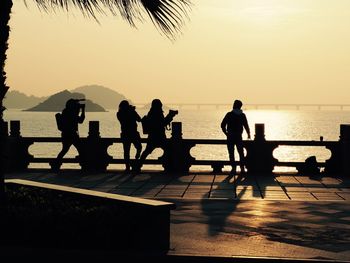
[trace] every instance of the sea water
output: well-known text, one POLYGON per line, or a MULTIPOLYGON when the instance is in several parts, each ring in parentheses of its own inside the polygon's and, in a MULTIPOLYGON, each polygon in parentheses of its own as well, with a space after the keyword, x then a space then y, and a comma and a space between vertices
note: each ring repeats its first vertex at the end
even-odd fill
MULTIPOLYGON (((247 117, 253 140, 255 129, 255 124, 260 123, 265 124, 265 140, 301 140, 318 141, 322 135, 324 141, 339 141, 340 124, 350 124, 350 111, 336 110, 258 110, 248 109, 244 111, 247 117)), ((182 122, 183 138, 190 139, 224 139, 225 135, 221 131, 220 124, 228 109, 207 108, 209 109, 179 109, 179 113, 173 120, 182 122)), ((5 121, 16 120, 21 120, 21 136, 26 137, 59 137, 60 133, 56 126, 54 112, 27 112, 13 109, 5 111, 5 121)), ((79 125, 79 135, 85 138, 88 134, 88 121, 100 121, 100 137, 120 137, 120 126, 116 116, 116 110, 110 110, 106 112, 87 112, 85 122, 79 125)), ((274 152, 274 157, 281 161, 304 161, 308 156, 315 155, 318 161, 324 161, 330 158, 330 152, 323 147, 280 146, 274 152)), ((191 155, 198 159, 208 159, 228 160, 226 145, 198 145, 191 149, 191 155)), ((62 147, 59 143, 34 143, 28 151, 36 157, 55 157, 62 147)), ((115 158, 123 158, 123 153, 121 144, 114 144, 108 148, 108 153, 115 158)), ((156 149, 149 158, 156 158, 162 155, 162 149, 156 149)), ((72 157, 77 155, 76 149, 72 146, 66 157, 72 157)), ((147 112, 142 109, 136 109, 142 117, 147 112)), ((142 137, 142 130, 139 124, 139 130, 142 137)), ((248 138, 244 132, 243 139, 248 138)), ((33 168, 41 164, 33 164, 33 168)), ((65 164, 68 168, 73 165, 65 164)), ((166 135, 170 137, 169 130, 166 135)), ((131 154, 135 153, 133 148, 131 154)), ((72 166, 79 168, 76 164, 72 166)))

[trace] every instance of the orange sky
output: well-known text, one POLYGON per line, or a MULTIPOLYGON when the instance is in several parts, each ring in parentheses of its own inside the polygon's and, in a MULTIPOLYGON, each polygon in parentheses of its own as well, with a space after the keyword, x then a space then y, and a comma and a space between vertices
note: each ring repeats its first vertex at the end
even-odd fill
POLYGON ((11 25, 10 45, 6 69, 8 73, 8 83, 12 89, 39 96, 52 94, 63 89, 70 89, 87 84, 101 84, 122 93, 135 102, 146 102, 157 96, 166 102, 219 102, 226 103, 238 98, 250 103, 348 103, 350 99, 350 0, 193 0, 194 6, 182 35, 173 43, 163 36, 149 23, 138 25, 138 29, 133 29, 119 17, 100 17, 100 24, 85 18, 76 10, 67 15, 64 11, 49 14, 41 13, 32 3, 27 10, 22 1, 16 0, 14 4, 11 25))

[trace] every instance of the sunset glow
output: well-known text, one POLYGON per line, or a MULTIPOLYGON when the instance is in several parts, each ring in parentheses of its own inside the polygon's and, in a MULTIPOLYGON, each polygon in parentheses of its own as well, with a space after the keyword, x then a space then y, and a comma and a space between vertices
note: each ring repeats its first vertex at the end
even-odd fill
POLYGON ((193 7, 182 33, 175 42, 171 42, 159 33, 150 22, 137 24, 137 29, 131 28, 123 19, 110 16, 98 16, 99 24, 92 19, 84 18, 76 9, 67 14, 63 11, 47 14, 41 12, 31 3, 28 10, 20 0, 15 2, 11 23, 10 45, 6 69, 8 73, 8 83, 12 89, 35 95, 48 95, 63 89, 69 89, 88 84, 100 84, 121 92, 134 101, 146 102, 155 97, 159 97, 168 102, 211 102, 230 103, 235 96, 247 102, 254 103, 345 103, 349 101, 350 37, 348 30, 350 26, 350 2, 342 0, 331 1, 325 0, 314 1, 310 0, 216 0, 193 1, 193 7), (330 88, 335 92, 329 93, 330 88))

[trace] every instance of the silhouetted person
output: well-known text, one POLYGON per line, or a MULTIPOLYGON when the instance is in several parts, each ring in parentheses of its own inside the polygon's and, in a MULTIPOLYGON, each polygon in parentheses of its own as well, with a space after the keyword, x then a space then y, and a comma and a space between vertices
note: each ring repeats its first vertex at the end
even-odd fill
POLYGON ((126 167, 125 171, 130 171, 130 152, 131 144, 133 144, 136 149, 136 153, 135 157, 136 161, 140 156, 142 148, 140 135, 137 129, 137 122, 141 122, 141 118, 135 109, 135 106, 130 105, 128 101, 124 100, 120 102, 119 107, 117 114, 116 114, 121 126, 121 137, 123 145, 125 165, 126 167))
POLYGON ((221 126, 222 131, 224 132, 227 137, 227 145, 229 156, 230 161, 232 166, 232 173, 236 172, 235 158, 234 153, 234 147, 236 146, 238 151, 241 164, 240 166, 242 174, 245 172, 244 161, 244 156, 243 143, 242 139, 243 127, 246 131, 249 139, 250 139, 250 131, 248 123, 246 116, 241 109, 243 103, 239 100, 235 100, 233 106, 233 110, 227 113, 222 121, 221 126))
POLYGON ((166 136, 165 129, 166 131, 166 126, 170 124, 174 117, 178 113, 177 111, 169 110, 169 112, 165 117, 162 108, 162 102, 158 99, 154 99, 151 104, 150 110, 143 120, 143 127, 147 126, 147 133, 148 135, 146 148, 142 153, 139 161, 135 167, 135 171, 139 171, 148 155, 152 153, 154 149, 159 148, 163 148, 165 144, 166 140, 166 136))
POLYGON ((62 114, 56 114, 56 118, 58 127, 61 132, 62 142, 62 149, 58 155, 56 159, 51 165, 52 169, 59 170, 60 166, 61 166, 63 157, 68 151, 73 144, 79 152, 79 158, 82 158, 81 145, 78 130, 78 124, 83 122, 85 118, 85 104, 81 104, 78 102, 83 100, 69 99, 66 103, 65 109, 63 109, 62 114))
POLYGON ((298 172, 298 174, 303 175, 307 175, 312 179, 317 179, 320 174, 320 170, 319 165, 317 161, 316 156, 311 156, 307 158, 306 158, 305 162, 297 166, 296 168, 298 172))

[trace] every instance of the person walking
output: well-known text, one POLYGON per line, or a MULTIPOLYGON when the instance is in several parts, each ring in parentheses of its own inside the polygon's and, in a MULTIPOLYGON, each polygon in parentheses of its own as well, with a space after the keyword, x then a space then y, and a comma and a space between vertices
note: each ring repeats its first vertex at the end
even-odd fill
POLYGON ((79 158, 82 159, 84 154, 81 151, 81 143, 78 131, 78 124, 84 123, 85 115, 85 104, 78 103, 81 101, 84 101, 84 99, 69 99, 66 103, 65 107, 62 112, 56 114, 56 120, 58 128, 61 132, 62 144, 62 149, 59 153, 55 161, 51 162, 51 167, 54 171, 59 170, 62 164, 62 160, 64 156, 69 150, 72 145, 75 146, 79 154, 79 158))
POLYGON ((151 104, 151 107, 147 115, 143 118, 142 122, 143 122, 144 133, 146 132, 148 135, 146 148, 142 153, 139 161, 134 169, 137 173, 140 171, 143 164, 148 155, 152 153, 154 149, 159 148, 164 148, 166 141, 166 131, 165 133, 166 128, 171 122, 176 114, 178 114, 178 111, 170 110, 168 114, 164 116, 162 105, 163 106, 162 102, 158 99, 154 99, 151 104))
POLYGON ((227 137, 227 147, 229 155, 230 162, 232 167, 231 173, 236 173, 236 168, 234 152, 234 147, 236 146, 239 155, 240 161, 240 165, 241 173, 245 173, 244 156, 243 141, 242 139, 243 129, 245 129, 249 139, 251 138, 249 125, 246 116, 241 109, 243 104, 240 100, 235 100, 234 102, 232 111, 228 112, 223 119, 221 123, 221 128, 223 132, 227 137))
POLYGON ((136 149, 136 153, 135 157, 136 161, 140 156, 142 148, 141 139, 140 135, 137 129, 137 122, 141 122, 141 118, 137 112, 135 106, 129 104, 128 100, 124 100, 120 102, 118 111, 116 114, 118 120, 119 120, 121 127, 121 138, 123 146, 125 166, 125 172, 130 172, 130 154, 131 144, 133 144, 136 149))

